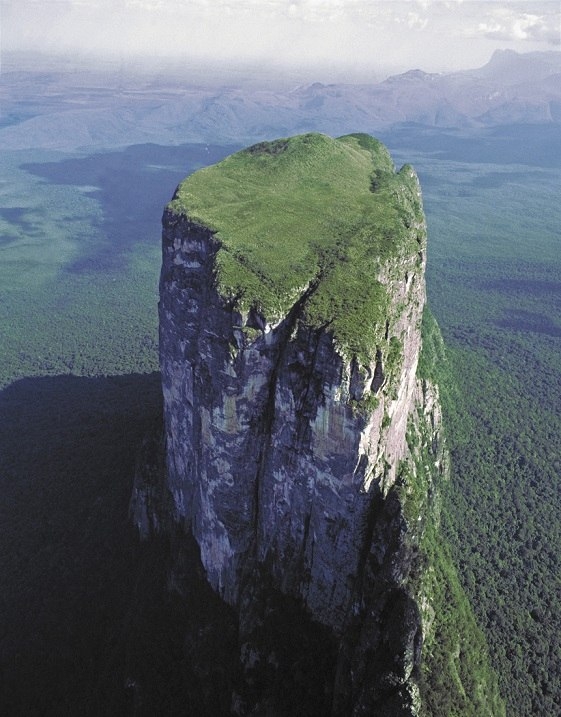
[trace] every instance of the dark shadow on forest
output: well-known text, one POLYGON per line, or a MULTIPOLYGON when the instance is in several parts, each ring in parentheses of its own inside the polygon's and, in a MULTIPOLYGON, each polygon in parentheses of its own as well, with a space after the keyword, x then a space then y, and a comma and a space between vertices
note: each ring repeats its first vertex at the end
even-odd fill
POLYGON ((0 207, 0 217, 5 220, 11 223, 17 223, 21 225, 25 222, 25 216, 28 210, 27 208, 23 207, 0 207))
POLYGON ((509 309, 503 312, 503 317, 496 321, 495 325, 500 328, 510 330, 535 333, 557 337, 561 337, 561 329, 551 318, 546 315, 518 309, 509 309))
MULTIPOLYGON (((14 715, 71 715, 103 678, 103 672, 118 646, 119 632, 139 572, 138 543, 128 521, 128 509, 137 451, 143 436, 161 416, 160 380, 157 374, 89 378, 65 376, 21 379, 0 392, 0 520, 2 527, 0 566, 3 582, 0 604, 0 673, 2 677, 0 713, 14 715)), ((73 714, 89 713, 86 708, 73 714)))
MULTIPOLYGON (((34 218, 29 218, 29 209, 24 207, 0 207, 0 218, 10 223, 19 227, 27 237, 41 237, 45 234, 40 226, 39 226, 34 218)), ((0 235, 0 245, 8 244, 14 240, 14 237, 9 235, 0 235)))
POLYGON ((556 123, 506 125, 488 128, 484 127, 459 129, 429 127, 414 123, 395 124, 391 129, 378 132, 377 136, 391 149, 410 150, 434 154, 437 159, 480 164, 488 163, 505 165, 520 164, 545 168, 561 168, 561 135, 560 124, 556 123))
POLYGON ((129 519, 128 508, 139 447, 146 434, 161 430, 162 413, 160 379, 158 373, 95 378, 64 376, 20 379, 0 393, 0 518, 2 529, 0 572, 4 579, 0 596, 0 713, 11 717, 142 716, 182 714, 215 717, 227 712, 220 700, 232 693, 223 683, 237 659, 237 627, 231 612, 207 585, 193 538, 182 534, 179 559, 187 576, 181 596, 166 589, 172 551, 169 537, 141 542, 129 519), (190 637, 193 644, 201 629, 193 656, 186 651, 185 642, 190 637))
POLYGON ((161 231, 160 222, 164 206, 171 198, 179 182, 198 168, 217 162, 236 148, 201 144, 188 144, 176 146, 165 146, 153 144, 131 145, 123 150, 96 154, 53 162, 24 164, 21 168, 53 184, 97 187, 89 193, 100 203, 103 218, 88 245, 81 248, 80 255, 66 270, 73 272, 120 270, 127 250, 140 242, 159 243, 161 231))
POLYGON ((161 429, 161 394, 158 374, 87 378, 67 376, 20 379, 0 393, 0 519, 2 526, 0 569, 3 579, 0 601, 0 714, 33 716, 158 714, 153 701, 161 702, 164 714, 173 714, 178 704, 190 705, 196 714, 201 686, 196 677, 186 681, 185 662, 178 658, 191 619, 203 620, 209 609, 221 633, 220 640, 226 645, 225 624, 220 622, 220 602, 205 583, 194 543, 183 541, 186 569, 191 578, 191 599, 181 600, 165 590, 170 550, 162 539, 141 543, 127 518, 137 451, 146 432, 161 429))
POLYGON ((512 278, 506 277, 476 282, 482 290, 498 291, 504 293, 522 294, 527 296, 542 297, 552 297, 556 296, 561 297, 561 281, 555 281, 543 279, 519 278, 512 278))

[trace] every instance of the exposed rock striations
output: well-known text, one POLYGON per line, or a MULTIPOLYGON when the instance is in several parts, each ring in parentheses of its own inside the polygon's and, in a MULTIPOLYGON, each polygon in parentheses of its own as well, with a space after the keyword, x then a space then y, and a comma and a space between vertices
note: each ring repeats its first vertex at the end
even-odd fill
POLYGON ((426 233, 417 178, 408 165, 396 173, 386 149, 364 134, 334 140, 322 135, 305 135, 252 147, 186 179, 165 211, 160 311, 160 351, 163 386, 167 476, 166 489, 173 516, 141 486, 134 497, 135 516, 141 532, 176 522, 195 535, 209 582, 240 614, 240 642, 248 689, 234 697, 232 710, 239 714, 289 714, 249 676, 263 665, 278 666, 279 656, 258 637, 270 617, 271 596, 291 601, 324 630, 334 655, 332 681, 326 699, 332 715, 418 714, 419 702, 416 684, 422 641, 422 614, 430 624, 430 606, 420 604, 415 579, 417 547, 429 504, 430 484, 423 483, 424 496, 414 495, 416 466, 423 460, 435 468, 441 459, 438 400, 430 384, 417 378, 425 288, 424 277, 426 233), (415 435, 413 451, 407 443, 415 435))

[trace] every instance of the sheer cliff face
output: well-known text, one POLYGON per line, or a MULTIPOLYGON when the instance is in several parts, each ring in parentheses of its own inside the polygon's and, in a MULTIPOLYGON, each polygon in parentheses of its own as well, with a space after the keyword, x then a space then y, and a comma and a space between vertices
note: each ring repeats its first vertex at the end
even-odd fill
MULTIPOLYGON (((415 527, 409 528, 403 512, 402 467, 415 463, 406 442, 407 427, 422 419, 438 433, 438 410, 426 386, 423 392, 416 376, 424 301, 425 230, 417 179, 409 167, 397 174, 384 165, 382 173, 365 139, 343 139, 361 161, 371 152, 368 191, 376 200, 396 205, 390 220, 399 225, 392 235, 387 216, 360 236, 338 244, 338 265, 318 251, 319 261, 311 263, 309 278, 281 296, 275 305, 249 293, 251 287, 225 287, 223 255, 234 253, 216 220, 205 225, 200 211, 191 213, 189 203, 170 205, 164 216, 160 312, 160 349, 163 389, 168 491, 173 504, 173 519, 195 535, 209 582, 227 602, 237 607, 242 623, 253 624, 251 603, 258 581, 301 604, 309 615, 341 640, 334 714, 350 714, 382 704, 380 695, 400 692, 400 706, 415 703, 410 677, 419 661, 422 622, 415 598, 407 586, 414 554, 415 527), (358 325, 359 341, 350 341, 340 314, 348 300, 349 324, 366 315, 357 306, 357 284, 368 298, 376 288, 371 325, 358 325), (343 297, 339 304, 324 288, 343 267, 343 297), (360 251, 372 255, 382 240, 394 242, 363 267, 360 251)), ((136 513, 141 530, 147 530, 144 508, 136 513)), ((251 252, 238 258, 244 267, 251 264, 251 252)), ((275 152, 266 151, 266 162, 275 161, 275 152)), ((292 271, 288 255, 285 272, 292 271)), ((314 246, 318 237, 306 237, 314 246)))
POLYGON ((218 246, 210 230, 167 212, 165 221, 160 313, 162 366, 169 483, 175 506, 175 518, 188 523, 198 541, 209 580, 229 603, 237 603, 244 570, 249 561, 266 562, 281 590, 301 598, 320 621, 340 629, 348 610, 369 530, 369 509, 375 496, 386 494, 396 477, 397 468, 406 451, 406 424, 414 403, 421 314, 425 298, 422 263, 419 253, 383 268, 379 277, 391 297, 372 364, 363 366, 339 353, 328 327, 312 328, 300 321, 309 288, 296 301, 282 321, 247 335, 252 316, 244 315, 217 293, 213 280, 218 246), (391 356, 393 346, 399 346, 400 356, 391 356))

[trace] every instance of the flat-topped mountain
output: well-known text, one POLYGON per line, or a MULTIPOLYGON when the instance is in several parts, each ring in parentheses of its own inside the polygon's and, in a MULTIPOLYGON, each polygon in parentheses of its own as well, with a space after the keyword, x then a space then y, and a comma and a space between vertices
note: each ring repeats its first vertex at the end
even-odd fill
MULTIPOLYGON (((131 510, 142 535, 194 536, 207 581, 239 618, 240 675, 231 695, 231 715, 426 715, 421 675, 423 642, 427 644, 427 671, 441 670, 430 662, 441 608, 433 604, 436 570, 425 568, 424 536, 435 530, 439 483, 445 470, 437 387, 419 369, 425 290, 426 231, 418 181, 409 165, 396 172, 386 148, 368 135, 350 135, 335 139, 315 133, 255 145, 187 178, 164 212, 163 257, 160 287, 160 357, 164 403, 165 476, 138 473, 131 510), (317 677, 311 668, 320 653, 322 666, 317 677)), ((467 707, 493 700, 484 690, 471 697, 460 681, 459 701, 467 707)), ((170 585, 179 586, 178 567, 171 570, 170 585)), ((443 610, 455 610, 453 596, 443 610)))

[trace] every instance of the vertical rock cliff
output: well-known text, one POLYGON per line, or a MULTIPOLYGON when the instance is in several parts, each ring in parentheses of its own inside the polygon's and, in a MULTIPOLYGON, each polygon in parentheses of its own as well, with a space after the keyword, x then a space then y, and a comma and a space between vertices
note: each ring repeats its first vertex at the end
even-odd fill
POLYGON ((186 179, 164 213, 163 256, 160 291, 160 352, 164 401, 166 478, 159 490, 138 482, 132 508, 141 533, 176 525, 195 536, 208 582, 239 615, 240 654, 245 677, 232 699, 233 714, 291 714, 272 676, 289 660, 272 638, 274 614, 300 614, 303 635, 315 629, 331 659, 319 715, 414 715, 421 711, 417 685, 424 626, 430 628, 431 608, 419 587, 418 543, 430 505, 431 475, 437 475, 441 458, 438 398, 432 385, 417 375, 425 294, 424 278, 426 233, 418 180, 409 165, 396 172, 385 148, 370 136, 352 135, 336 139, 315 134, 256 145, 186 179), (421 496, 415 478, 422 463, 430 463, 421 496))

